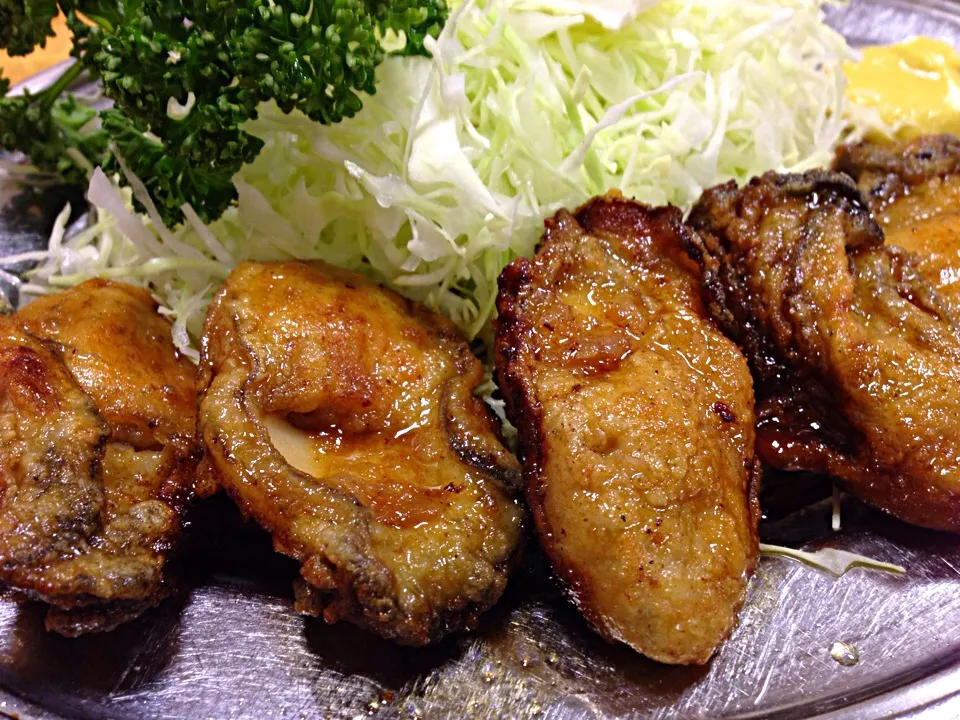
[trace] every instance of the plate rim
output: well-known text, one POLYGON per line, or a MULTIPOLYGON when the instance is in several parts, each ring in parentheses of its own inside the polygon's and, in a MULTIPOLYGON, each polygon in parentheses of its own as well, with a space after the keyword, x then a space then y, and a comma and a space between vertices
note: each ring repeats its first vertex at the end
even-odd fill
MULTIPOLYGON (((947 654, 914 673, 908 672, 862 688, 863 694, 849 704, 836 707, 835 703, 843 697, 841 692, 822 701, 821 707, 829 707, 825 711, 812 714, 802 712, 810 705, 804 705, 802 698, 773 710, 759 710, 735 715, 738 720, 757 720, 774 717, 783 718, 809 718, 819 720, 859 720, 863 718, 879 718, 921 720, 934 720, 945 717, 960 717, 960 657, 954 658, 947 654), (901 678, 907 678, 904 683, 897 682, 901 678)), ((15 720, 71 720, 93 716, 78 708, 78 714, 63 715, 40 704, 27 692, 19 692, 0 679, 0 717, 15 720)), ((885 5, 915 12, 919 6, 932 17, 960 24, 960 0, 887 0, 885 5)), ((27 90, 36 93, 48 87, 64 69, 76 62, 75 58, 68 58, 43 69, 11 86, 14 94, 27 90)), ((823 6, 869 4, 870 0, 822 0, 823 6)), ((72 87, 80 87, 90 82, 82 75, 72 87)))

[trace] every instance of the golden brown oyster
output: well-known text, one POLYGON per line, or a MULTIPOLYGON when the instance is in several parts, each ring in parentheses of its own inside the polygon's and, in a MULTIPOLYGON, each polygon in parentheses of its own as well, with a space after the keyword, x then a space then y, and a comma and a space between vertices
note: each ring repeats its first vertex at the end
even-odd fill
POLYGON ((514 260, 501 274, 496 341, 497 374, 511 421, 519 431, 528 498, 542 543, 580 610, 606 639, 622 641, 653 659, 670 663, 705 663, 732 630, 757 558, 757 471, 753 456, 754 420, 751 378, 743 355, 713 325, 702 302, 696 268, 686 256, 680 211, 673 207, 653 209, 612 194, 592 200, 571 214, 563 211, 550 220, 534 258, 514 260))
POLYGON ((0 407, 0 579, 19 592, 50 604, 46 627, 67 635, 113 628, 156 604, 170 591, 164 568, 181 530, 181 514, 192 487, 196 462, 194 369, 172 346, 169 322, 156 313, 156 305, 146 290, 121 283, 94 280, 37 300, 2 321, 0 407))
POLYGON ((520 538, 522 512, 513 492, 519 473, 517 461, 502 447, 487 409, 472 392, 482 379, 481 366, 456 328, 445 318, 355 275, 320 263, 289 262, 267 263, 243 262, 232 272, 209 309, 202 342, 200 425, 208 457, 219 481, 243 511, 272 533, 276 548, 303 563, 297 591, 299 609, 334 621, 343 618, 403 643, 421 645, 477 623, 477 617, 501 596, 520 538))
POLYGON ((844 175, 819 171, 798 175, 766 174, 739 190, 733 182, 707 191, 692 212, 689 221, 697 231, 693 248, 701 260, 715 318, 746 352, 755 376, 758 408, 757 453, 766 463, 784 470, 804 470, 833 475, 858 496, 910 523, 960 532, 960 425, 956 424, 957 389, 960 385, 960 334, 942 298, 922 276, 913 254, 885 244, 883 234, 852 181, 844 175))

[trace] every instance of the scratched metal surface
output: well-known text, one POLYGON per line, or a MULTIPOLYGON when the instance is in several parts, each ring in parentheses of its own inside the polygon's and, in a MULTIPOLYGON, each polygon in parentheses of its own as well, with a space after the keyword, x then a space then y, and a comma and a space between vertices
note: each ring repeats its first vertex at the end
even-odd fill
MULTIPOLYGON (((907 566, 906 578, 855 570, 839 580, 781 559, 762 559, 737 631, 707 668, 663 667, 598 639, 558 591, 534 542, 501 603, 485 617, 478 631, 423 650, 401 649, 348 626, 331 626, 295 615, 289 596, 295 565, 273 553, 263 532, 244 524, 222 497, 202 502, 194 512, 182 569, 182 593, 147 616, 109 635, 68 640, 43 633, 42 608, 0 597, 0 714, 39 720, 67 718, 544 718, 548 720, 585 720, 595 718, 834 718, 907 717, 919 720, 960 716, 960 538, 911 528, 845 498, 843 532, 834 535, 829 528, 828 484, 814 478, 772 478, 765 492, 765 540, 792 543, 829 544, 907 566), (857 647, 860 663, 846 668, 831 659, 828 648, 837 639, 857 647)), ((887 2, 860 2, 834 12, 831 20, 856 43, 894 40, 913 32, 960 39, 960 14, 951 2, 887 2)), ((63 201, 82 202, 74 193, 60 189, 13 198, 9 186, 0 190, 0 253, 36 246, 63 201)))

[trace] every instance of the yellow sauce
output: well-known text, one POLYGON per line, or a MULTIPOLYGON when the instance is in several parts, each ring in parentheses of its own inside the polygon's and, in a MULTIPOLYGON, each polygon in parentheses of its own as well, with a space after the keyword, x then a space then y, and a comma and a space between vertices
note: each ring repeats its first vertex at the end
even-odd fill
POLYGON ((460 484, 448 474, 450 466, 441 462, 443 453, 450 453, 445 444, 441 450, 436 445, 444 435, 439 432, 419 436, 416 429, 400 437, 381 433, 343 434, 332 428, 328 431, 308 431, 297 428, 279 415, 265 414, 262 419, 274 447, 292 467, 320 480, 322 484, 340 489, 350 494, 371 511, 378 522, 397 528, 412 527, 439 519, 464 487, 462 473, 460 484))
POLYGON ((875 108, 883 122, 896 128, 896 136, 905 139, 928 133, 960 133, 960 56, 950 44, 932 38, 919 36, 895 44, 862 48, 863 57, 860 61, 846 63, 845 70, 848 81, 847 98, 856 105, 875 108))

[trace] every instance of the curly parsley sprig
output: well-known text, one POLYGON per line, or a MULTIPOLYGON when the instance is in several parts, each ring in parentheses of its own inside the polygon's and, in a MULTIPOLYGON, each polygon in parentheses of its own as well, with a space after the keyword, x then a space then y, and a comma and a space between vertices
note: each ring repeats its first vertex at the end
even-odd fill
MULTIPOLYGON (((375 93, 375 72, 385 55, 380 39, 390 30, 406 38, 401 54, 425 54, 424 38, 438 34, 448 12, 445 0, 59 0, 74 38, 73 55, 79 60, 49 92, 10 98, 6 87, 0 85, 0 148, 25 152, 38 167, 76 182, 91 165, 101 164, 110 169, 118 164, 106 148, 116 148, 130 170, 144 182, 165 223, 175 225, 182 221, 181 207, 188 202, 205 222, 215 219, 237 198, 231 177, 259 153, 263 142, 242 130, 243 123, 257 117, 257 106, 272 100, 285 112, 300 111, 319 123, 332 124, 357 113, 362 105, 362 95, 375 93), (115 107, 100 114, 100 124, 90 122, 94 112, 74 99, 59 96, 82 69, 101 80, 104 93, 115 107)), ((0 0, 0 41, 0 48, 24 54, 44 43, 58 9, 53 1, 0 0), (4 17, 19 23, 14 31, 4 17)))

